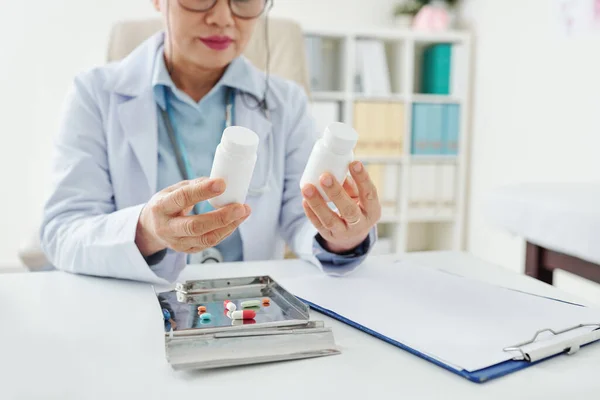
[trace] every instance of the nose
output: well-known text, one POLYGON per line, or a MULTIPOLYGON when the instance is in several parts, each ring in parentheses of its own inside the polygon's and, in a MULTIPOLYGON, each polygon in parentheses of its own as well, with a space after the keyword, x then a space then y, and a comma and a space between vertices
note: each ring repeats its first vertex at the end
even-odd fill
POLYGON ((208 24, 215 25, 221 27, 233 26, 234 22, 233 15, 229 4, 229 0, 217 0, 216 4, 212 9, 208 11, 206 16, 206 20, 208 24))

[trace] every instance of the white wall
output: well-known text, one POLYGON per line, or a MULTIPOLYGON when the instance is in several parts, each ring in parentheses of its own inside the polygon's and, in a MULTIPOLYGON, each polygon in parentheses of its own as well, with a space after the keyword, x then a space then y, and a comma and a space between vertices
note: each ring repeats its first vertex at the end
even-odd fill
MULTIPOLYGON (((482 214, 481 200, 486 191, 502 184, 527 181, 571 181, 600 180, 600 120, 598 116, 600 112, 600 33, 565 37, 557 26, 556 1, 540 0, 521 0, 508 5, 506 1, 490 0, 468 0, 464 3, 463 16, 475 33, 475 66, 471 163, 470 220, 468 224, 468 249, 482 258, 519 271, 523 271, 524 251, 523 241, 496 230, 488 225, 482 214)), ((585 291, 600 303, 600 290, 579 284, 561 274, 557 285, 574 292, 585 291)))
MULTIPOLYGON (((126 18, 144 18, 156 15, 148 0, 30 0, 3 2, 0 6, 0 101, 1 129, 5 144, 0 147, 0 182, 2 189, 0 208, 3 214, 0 220, 0 266, 18 265, 17 251, 21 242, 37 227, 45 190, 49 186, 48 173, 52 137, 56 130, 63 99, 74 75, 81 70, 103 63, 110 26, 115 21, 126 18)), ((273 15, 293 18, 305 24, 358 25, 380 25, 388 23, 393 0, 365 1, 361 0, 276 0, 273 15)))

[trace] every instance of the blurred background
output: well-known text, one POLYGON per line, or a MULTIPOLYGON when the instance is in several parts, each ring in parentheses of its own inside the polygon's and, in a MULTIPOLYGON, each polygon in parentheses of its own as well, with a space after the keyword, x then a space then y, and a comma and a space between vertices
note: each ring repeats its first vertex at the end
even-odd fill
MULTIPOLYGON (((361 136, 356 156, 366 162, 381 191, 385 209, 376 254, 440 250, 467 251, 487 261, 524 273, 527 242, 538 242, 592 263, 600 263, 594 249, 600 242, 600 197, 594 197, 600 175, 600 100, 600 2, 593 0, 478 0, 421 2, 390 0, 276 0, 270 16, 295 20, 302 27, 312 110, 320 129, 333 119, 353 124, 361 136), (582 206, 567 195, 583 193, 588 201, 582 206), (579 221, 577 226, 550 223, 559 216, 564 222, 579 221)), ((0 171, 2 185, 0 231, 0 272, 26 268, 22 253, 35 241, 44 199, 50 185, 48 169, 64 97, 76 73, 106 62, 111 30, 118 21, 158 18, 149 0, 2 1, 0 16, 0 111, 4 144, 0 148, 0 171)), ((599 285, 573 274, 559 271, 554 284, 600 303, 599 285)))

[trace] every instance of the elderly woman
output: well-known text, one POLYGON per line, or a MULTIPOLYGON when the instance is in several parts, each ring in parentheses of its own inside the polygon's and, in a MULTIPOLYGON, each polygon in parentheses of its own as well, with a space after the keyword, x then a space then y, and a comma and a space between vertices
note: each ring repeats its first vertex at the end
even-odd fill
POLYGON ((228 262, 282 258, 286 242, 297 255, 311 262, 329 274, 342 275, 359 265, 374 243, 381 210, 375 187, 360 161, 349 165, 351 177, 341 184, 331 174, 323 174, 319 184, 336 207, 330 207, 312 184, 300 188, 299 181, 318 134, 309 113, 306 95, 298 85, 274 76, 266 76, 241 55, 252 35, 257 19, 269 11, 271 0, 154 0, 154 5, 165 20, 166 31, 151 37, 122 61, 88 71, 77 78, 67 101, 57 141, 55 162, 53 166, 54 186, 45 206, 41 235, 42 247, 55 268, 77 273, 154 282, 174 281, 186 264, 211 259, 228 262), (205 201, 225 191, 224 180, 201 178, 209 175, 216 149, 225 126, 240 125, 255 131, 261 142, 246 204, 231 204, 215 210, 205 201))

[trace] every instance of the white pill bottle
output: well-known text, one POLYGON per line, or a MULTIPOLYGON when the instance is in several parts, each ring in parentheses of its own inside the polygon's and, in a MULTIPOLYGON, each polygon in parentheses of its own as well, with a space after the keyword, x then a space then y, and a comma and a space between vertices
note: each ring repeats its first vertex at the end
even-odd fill
POLYGON ((325 200, 329 201, 320 184, 320 178, 323 173, 327 172, 332 174, 338 182, 343 183, 348 173, 349 164, 354 160, 354 148, 358 140, 358 133, 349 125, 339 122, 334 122, 327 126, 322 137, 315 143, 304 172, 300 182, 301 188, 308 183, 313 184, 319 191, 325 200))
POLYGON ((250 129, 239 126, 231 126, 224 130, 220 143, 217 147, 210 176, 211 179, 217 178, 221 178, 225 181, 226 187, 225 192, 218 196, 207 200, 214 208, 219 208, 232 203, 245 203, 250 184, 257 158, 257 152, 259 141, 258 135, 250 129))

